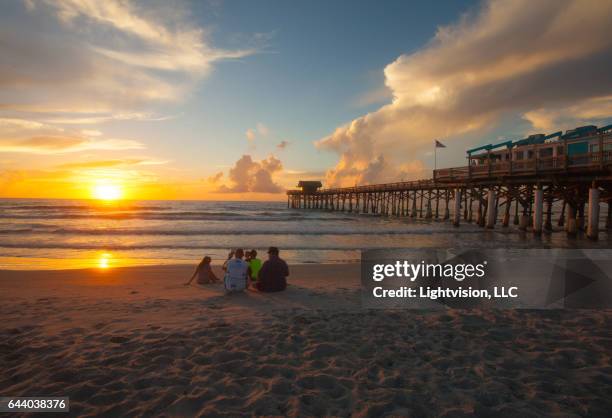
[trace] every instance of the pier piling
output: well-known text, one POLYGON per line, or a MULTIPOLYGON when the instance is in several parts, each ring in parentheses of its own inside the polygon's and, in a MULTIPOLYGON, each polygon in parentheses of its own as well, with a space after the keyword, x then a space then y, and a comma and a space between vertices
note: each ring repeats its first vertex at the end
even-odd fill
POLYGON ((538 235, 542 233, 543 209, 543 191, 541 186, 538 186, 535 191, 534 198, 533 225, 533 232, 538 235))
POLYGON ((553 197, 549 188, 548 192, 548 196, 546 200, 547 201, 546 216, 546 217, 544 225, 544 230, 548 232, 550 232, 553 230, 552 225, 552 213, 553 197))
POLYGON ((453 224, 455 227, 459 227, 460 223, 461 213, 461 189, 456 188, 458 189, 455 189, 454 210, 453 215, 453 224))
POLYGON ((594 184, 589 190, 588 214, 588 218, 587 237, 593 240, 598 240, 598 234, 599 214, 600 210, 599 203, 599 190, 594 184))
POLYGON ((565 214, 567 203, 567 202, 564 198, 563 200, 562 207, 560 215, 558 221, 557 225, 561 227, 564 227, 565 223, 565 214))
POLYGON ((449 205, 449 192, 448 190, 449 189, 445 190, 445 206, 443 218, 444 220, 448 220, 450 218, 449 205))
POLYGON ((425 218, 427 219, 431 219, 432 217, 431 195, 431 190, 429 190, 428 193, 426 210, 426 214, 425 218))
POLYGON ((571 204, 570 204, 567 211, 566 229, 567 233, 569 236, 573 236, 577 234, 577 230, 576 211, 575 207, 571 204))
POLYGON ((515 206, 515 210, 513 222, 514 225, 519 225, 519 197, 516 198, 515 206))
MULTIPOLYGON (((468 215, 467 222, 471 223, 473 220, 473 211, 472 207, 473 203, 473 198, 474 190, 473 187, 470 191, 469 195, 469 201, 467 209, 468 209, 468 215)), ((466 190, 466 195, 467 193, 467 188, 466 190)))
POLYGON ((579 230, 584 230, 584 223, 585 215, 584 217, 585 211, 585 204, 586 203, 582 202, 578 205, 578 215, 576 221, 576 228, 579 230))
POLYGON ((489 229, 493 229, 495 225, 496 217, 496 195, 494 189, 489 189, 487 195, 487 216, 486 227, 489 229))

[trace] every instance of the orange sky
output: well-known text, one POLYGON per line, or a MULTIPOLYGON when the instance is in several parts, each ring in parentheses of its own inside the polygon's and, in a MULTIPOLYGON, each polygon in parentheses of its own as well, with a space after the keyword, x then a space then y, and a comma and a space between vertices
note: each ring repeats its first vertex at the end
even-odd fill
MULTIPOLYGON (((100 189, 100 184, 120 190, 120 199, 138 200, 142 199, 161 200, 169 200, 173 199, 186 200, 198 199, 209 200, 285 200, 285 193, 219 193, 215 184, 208 179, 197 180, 164 178, 163 174, 142 173, 138 171, 117 169, 109 170, 83 170, 57 169, 55 170, 16 170, 4 175, 0 181, 0 197, 24 197, 72 199, 95 199, 99 197, 96 192, 100 189)), ((291 182, 288 187, 295 185, 291 182)))

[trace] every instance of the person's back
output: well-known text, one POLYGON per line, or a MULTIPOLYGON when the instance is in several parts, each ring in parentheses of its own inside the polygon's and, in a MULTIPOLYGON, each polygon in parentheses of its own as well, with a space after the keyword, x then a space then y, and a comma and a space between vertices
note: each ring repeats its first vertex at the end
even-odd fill
POLYGON ((198 277, 197 283, 202 284, 215 283, 219 281, 217 277, 214 273, 211 267, 211 257, 205 256, 197 267, 195 271, 189 281, 184 285, 190 285, 194 278, 198 277))
POLYGON ((251 277, 253 281, 257 281, 258 275, 260 270, 262 266, 262 262, 261 260, 257 258, 257 253, 254 249, 251 252, 251 257, 249 261, 248 261, 251 272, 251 277))
POLYGON ((231 291, 240 291, 245 289, 247 285, 249 266, 247 262, 242 259, 243 254, 241 250, 236 250, 236 258, 229 260, 226 265, 225 286, 226 290, 231 291))
POLYGON ((258 290, 265 292, 276 292, 285 290, 287 285, 286 277, 289 275, 289 271, 287 263, 279 257, 279 250, 275 247, 270 247, 268 260, 264 262, 259 272, 258 279, 256 285, 258 290))
POLYGON ((198 271, 198 278, 197 283, 202 284, 216 283, 218 279, 212 270, 210 263, 206 263, 201 266, 198 271))

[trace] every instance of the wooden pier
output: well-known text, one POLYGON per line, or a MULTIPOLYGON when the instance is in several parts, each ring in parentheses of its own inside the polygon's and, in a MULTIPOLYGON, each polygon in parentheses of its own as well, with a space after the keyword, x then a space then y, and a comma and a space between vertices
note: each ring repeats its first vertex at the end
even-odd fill
MULTIPOLYGON (((447 221, 458 227, 461 222, 476 222, 480 227, 495 228, 499 221, 504 228, 512 224, 525 231, 529 230, 536 234, 562 229, 572 236, 583 230, 590 239, 597 239, 600 228, 600 203, 606 203, 605 228, 612 229, 612 134, 607 132, 590 138, 591 142, 600 145, 591 147, 592 152, 556 155, 538 158, 542 144, 527 146, 534 157, 528 160, 513 160, 511 147, 508 160, 482 159, 485 163, 475 165, 470 155, 469 166, 434 170, 432 179, 340 188, 321 188, 321 182, 300 182, 299 189, 287 190, 288 208, 334 211, 447 221), (557 219, 553 220, 553 206, 559 215, 557 219)), ((568 140, 561 145, 568 149, 568 140)))

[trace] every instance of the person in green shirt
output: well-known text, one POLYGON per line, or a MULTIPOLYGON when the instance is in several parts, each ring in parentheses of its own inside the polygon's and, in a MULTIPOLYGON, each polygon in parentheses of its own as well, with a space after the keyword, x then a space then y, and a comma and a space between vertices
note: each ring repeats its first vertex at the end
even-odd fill
POLYGON ((248 262, 251 272, 251 278, 253 282, 257 281, 258 273, 262 266, 262 262, 261 260, 257 258, 257 251, 253 249, 249 252, 248 257, 248 262))

